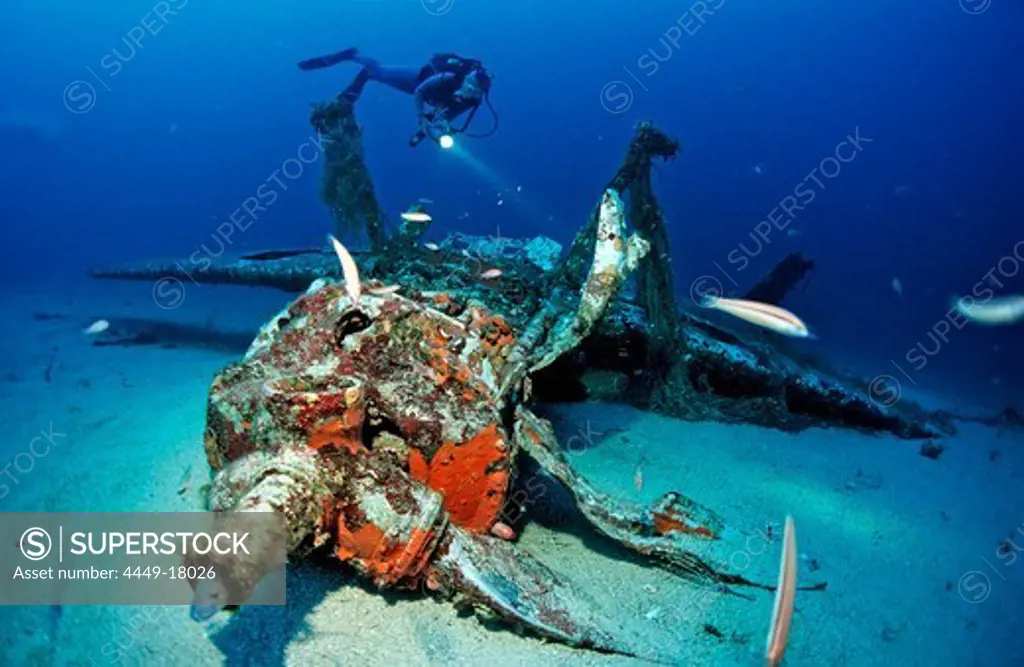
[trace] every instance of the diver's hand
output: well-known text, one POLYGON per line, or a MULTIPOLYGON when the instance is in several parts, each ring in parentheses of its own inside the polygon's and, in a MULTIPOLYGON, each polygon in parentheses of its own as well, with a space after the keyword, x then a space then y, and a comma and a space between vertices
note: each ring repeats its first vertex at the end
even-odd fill
POLYGON ((447 134, 451 134, 451 128, 448 122, 442 118, 436 121, 433 125, 433 129, 438 137, 447 134))

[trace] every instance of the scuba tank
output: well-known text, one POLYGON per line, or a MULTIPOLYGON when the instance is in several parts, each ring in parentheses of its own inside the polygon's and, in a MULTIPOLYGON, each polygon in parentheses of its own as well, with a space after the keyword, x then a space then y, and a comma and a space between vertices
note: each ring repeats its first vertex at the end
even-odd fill
POLYGON ((451 73, 463 77, 467 75, 475 69, 484 69, 482 62, 479 60, 471 58, 465 58, 454 53, 435 53, 429 61, 428 66, 434 73, 451 73))

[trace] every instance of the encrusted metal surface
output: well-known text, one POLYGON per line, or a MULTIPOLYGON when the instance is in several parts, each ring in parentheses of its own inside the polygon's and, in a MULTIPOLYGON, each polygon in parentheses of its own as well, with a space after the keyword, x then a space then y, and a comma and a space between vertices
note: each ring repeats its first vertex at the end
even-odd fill
MULTIPOLYGON (((336 555, 379 586, 427 587, 471 603, 551 638, 597 649, 629 653, 592 613, 586 600, 545 566, 498 537, 511 531, 500 522, 517 453, 516 420, 538 420, 521 408, 531 367, 540 368, 574 347, 594 328, 624 277, 647 249, 642 239, 625 239, 625 214, 616 192, 608 191, 602 201, 602 225, 590 279, 570 306, 552 309, 519 334, 505 318, 478 304, 402 286, 366 283, 360 291, 321 279, 261 329, 241 361, 221 371, 210 386, 205 453, 215 475, 210 494, 212 509, 255 508, 284 513, 292 552, 330 543, 336 555)), ((261 564, 248 561, 237 563, 249 582, 261 564)))

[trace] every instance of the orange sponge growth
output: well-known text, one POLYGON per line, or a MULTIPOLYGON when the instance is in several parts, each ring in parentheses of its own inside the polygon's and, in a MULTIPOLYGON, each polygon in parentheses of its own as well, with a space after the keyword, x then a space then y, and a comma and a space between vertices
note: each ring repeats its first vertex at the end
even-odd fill
POLYGON ((674 532, 683 533, 701 538, 718 540, 722 529, 721 521, 708 510, 702 506, 674 492, 670 492, 661 497, 651 508, 654 532, 659 535, 666 535, 674 532))
POLYGON ((417 528, 413 528, 408 540, 404 542, 389 540, 380 528, 368 522, 357 528, 351 528, 346 525, 344 515, 338 520, 336 539, 336 554, 340 560, 356 562, 363 571, 371 576, 378 586, 392 585, 404 578, 413 579, 424 570, 432 553, 430 549, 433 543, 434 532, 417 528))
POLYGON ((454 524, 475 533, 487 533, 501 513, 506 496, 509 478, 507 451, 503 436, 496 424, 490 424, 464 443, 445 442, 428 464, 416 449, 410 459, 410 473, 412 477, 444 496, 444 506, 454 524))

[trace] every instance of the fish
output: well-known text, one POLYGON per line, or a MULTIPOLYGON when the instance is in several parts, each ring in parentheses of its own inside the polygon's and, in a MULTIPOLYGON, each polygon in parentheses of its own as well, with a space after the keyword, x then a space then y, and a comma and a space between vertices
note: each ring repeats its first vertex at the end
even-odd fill
POLYGON ((401 289, 401 285, 380 285, 369 288, 367 292, 378 295, 385 295, 397 293, 401 289))
POLYGON ((353 302, 353 305, 357 304, 361 291, 361 285, 357 266, 348 251, 333 235, 327 235, 339 260, 342 268, 346 292, 353 302))
POLYGON ((892 283, 892 287, 896 294, 902 298, 903 294, 903 289, 902 284, 899 278, 893 278, 892 283))
POLYGON ((480 277, 486 280, 490 280, 499 278, 502 274, 501 270, 496 268, 492 268, 487 270, 480 274, 480 277))
POLYGON ((966 303, 967 298, 954 299, 953 308, 971 322, 984 325, 1004 325, 1016 323, 1024 317, 1024 295, 1012 295, 1003 297, 995 297, 983 303, 966 303))
POLYGON ((59 351, 59 346, 54 346, 48 359, 46 367, 45 367, 43 376, 46 383, 50 383, 52 380, 54 371, 58 366, 57 352, 59 351))
POLYGON ((432 218, 428 213, 420 211, 408 211, 400 214, 402 219, 407 222, 422 223, 428 223, 432 222, 432 218))
POLYGON ((516 539, 516 532, 506 523, 498 521, 490 529, 491 534, 501 539, 508 541, 512 541, 516 539))
POLYGON ((782 554, 780 566, 780 574, 777 587, 772 619, 767 641, 765 663, 767 667, 776 667, 782 659, 791 625, 796 586, 797 554, 794 522, 792 516, 787 516, 785 523, 782 554))
POLYGON ((440 247, 435 243, 428 242, 423 244, 423 247, 430 251, 435 252, 440 251, 440 247))
POLYGON ((183 473, 179 481, 177 491, 177 495, 182 496, 188 491, 192 475, 193 465, 189 464, 183 473))
POLYGON ((417 203, 426 205, 435 203, 434 202, 434 200, 428 198, 422 197, 417 200, 417 203))
POLYGON ((755 325, 769 329, 783 335, 796 338, 814 338, 814 336, 800 319, 789 311, 776 306, 748 300, 719 297, 706 297, 702 305, 707 308, 718 310, 734 316, 755 325))
POLYGON ((95 335, 108 330, 110 326, 110 322, 104 319, 100 319, 91 324, 91 325, 82 331, 86 335, 95 335))
POLYGON ((635 468, 633 480, 635 489, 640 492, 643 488, 644 482, 643 471, 643 467, 647 460, 645 456, 642 453, 635 468))
POLYGON ((798 238, 802 236, 802 231, 798 229, 789 229, 787 232, 787 236, 791 238, 798 238))

